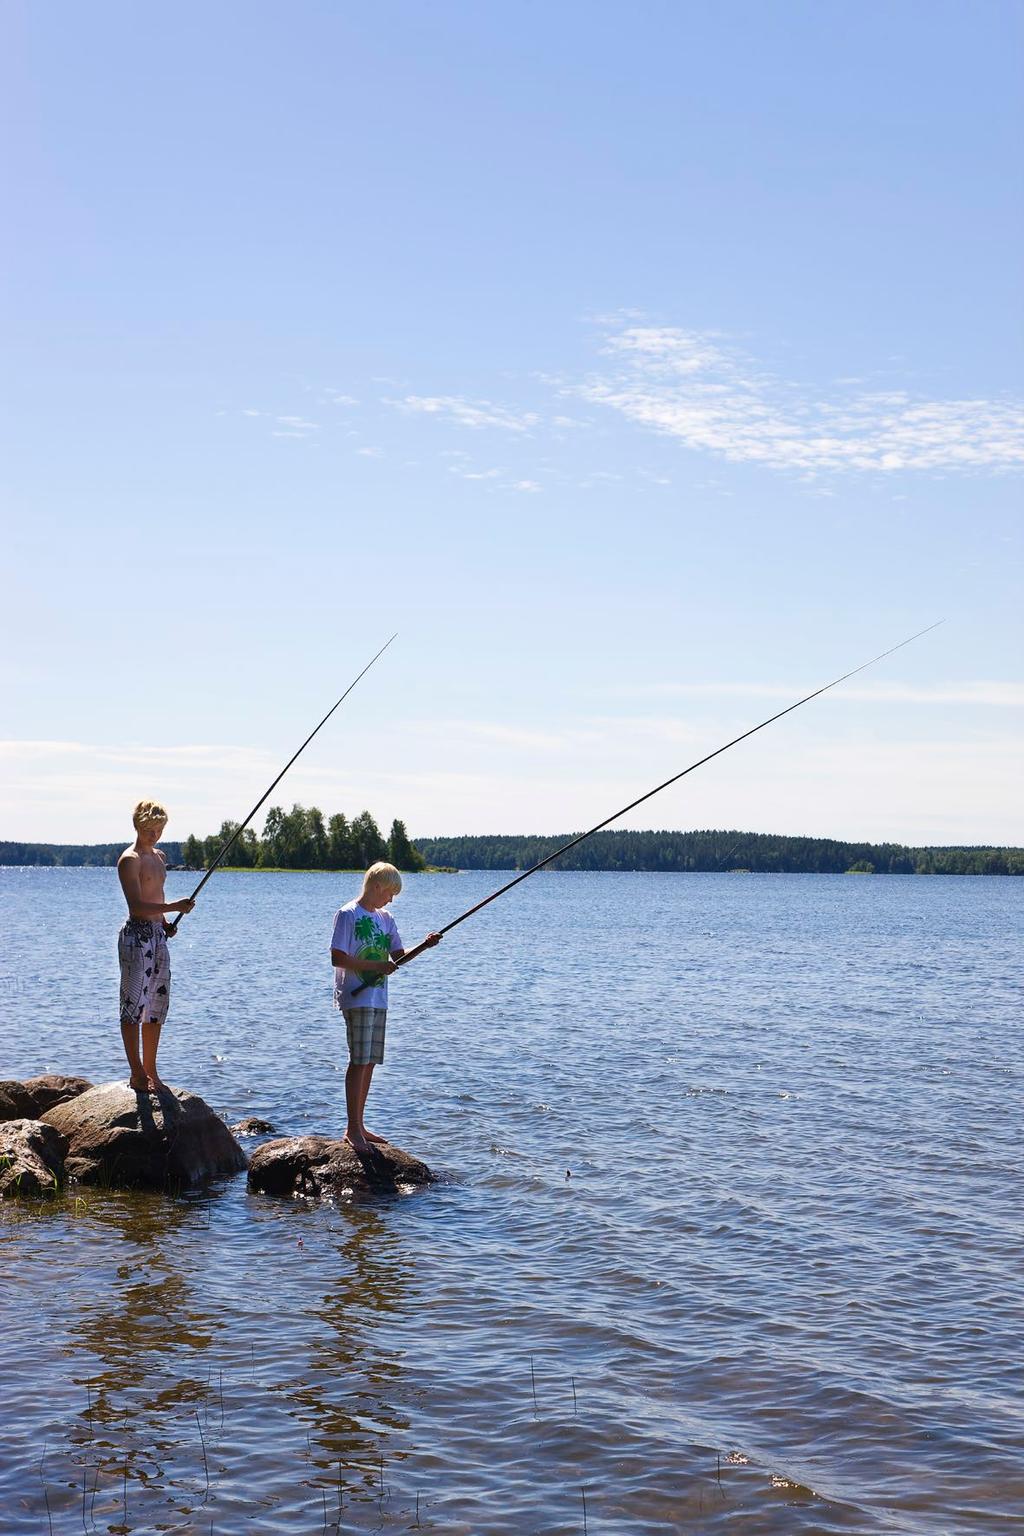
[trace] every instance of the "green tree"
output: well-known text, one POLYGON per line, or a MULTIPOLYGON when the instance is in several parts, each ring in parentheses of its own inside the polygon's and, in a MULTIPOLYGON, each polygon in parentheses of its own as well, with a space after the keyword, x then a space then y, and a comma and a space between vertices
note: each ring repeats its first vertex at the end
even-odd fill
POLYGON ((328 836, 322 811, 317 807, 311 807, 305 814, 305 834, 308 847, 309 867, 322 870, 327 867, 328 836))
POLYGON ((305 809, 297 804, 287 813, 280 807, 272 807, 267 814, 264 829, 261 863, 265 866, 290 869, 306 867, 307 837, 305 809))
POLYGON ((281 849, 283 861, 281 867, 295 869, 309 868, 311 863, 312 849, 308 831, 306 809, 298 803, 294 803, 292 809, 284 816, 282 843, 281 849))
POLYGON ((281 867, 279 856, 284 846, 284 828, 285 814, 282 808, 276 806, 270 808, 266 814, 259 862, 263 867, 281 867))
MULTIPOLYGON (((239 824, 235 821, 224 820, 217 835, 204 839, 204 860, 206 867, 213 863, 224 847, 237 832, 239 824)), ((227 864, 243 867, 250 867, 253 857, 254 836, 247 844, 245 832, 233 844, 226 858, 227 864)))
POLYGON ((190 834, 182 847, 182 862, 190 869, 201 869, 204 864, 204 851, 202 843, 196 838, 194 834, 190 834))
POLYGON ((404 821, 395 818, 392 824, 388 841, 387 855, 390 862, 400 871, 416 872, 425 868, 426 861, 409 839, 404 821))
POLYGON ((328 867, 334 869, 347 869, 355 867, 358 863, 358 855, 347 819, 344 814, 339 813, 331 816, 328 823, 327 838, 327 853, 328 867))
POLYGON ((228 856, 227 863, 243 868, 255 868, 259 861, 260 845, 255 833, 251 827, 247 827, 237 840, 228 856))
POLYGON ((351 833, 357 856, 357 863, 364 868, 375 862, 385 859, 387 854, 387 847, 373 816, 367 811, 362 811, 351 823, 351 833))

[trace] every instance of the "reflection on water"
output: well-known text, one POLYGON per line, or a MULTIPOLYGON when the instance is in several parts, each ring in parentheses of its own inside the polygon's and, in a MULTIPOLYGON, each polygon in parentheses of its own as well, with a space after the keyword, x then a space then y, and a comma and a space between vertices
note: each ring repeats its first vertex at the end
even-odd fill
MULTIPOLYGON (((73 1531, 284 1532, 427 1530, 471 1536, 555 1536, 651 1536, 680 1532, 823 1536, 841 1532, 985 1533, 1005 1528, 1024 1504, 1024 1427, 1015 1380, 1024 1310, 1019 1289, 1021 1040, 1016 981, 1024 885, 1013 881, 543 875, 396 982, 386 1066, 374 1081, 374 1117, 394 1139, 454 1175, 451 1184, 362 1206, 291 1205, 248 1195, 243 1177, 186 1198, 86 1189, 44 1208, 6 1206, 1 1213, 4 1408, 15 1431, 0 1469, 4 1536, 73 1531)), ((224 1115, 266 1114, 285 1132, 336 1129, 343 1109, 342 1043, 322 954, 332 911, 348 894, 332 876, 224 877, 176 953, 176 1011, 161 1052, 168 1079, 198 1090, 224 1115)), ((7 968, 26 979, 17 999, 0 999, 5 1076, 58 1067, 100 1079, 120 1075, 113 940, 119 911, 113 871, 0 871, 7 968), (38 1055, 52 1011, 50 975, 78 975, 54 1058, 38 1055)), ((421 878, 403 896, 402 929, 427 931, 493 887, 492 877, 421 878)))
MULTIPOLYGON (((392 1469, 406 1454, 393 1440, 409 1428, 409 1419, 388 1397, 402 1370, 389 1345, 386 1322, 402 1309, 414 1276, 412 1260, 379 1211, 370 1208, 306 1211, 261 1201, 258 1219, 264 1244, 283 1239, 302 1264, 301 1284, 281 1284, 249 1254, 236 1272, 209 1276, 201 1249, 216 1242, 221 1221, 233 1228, 251 1203, 239 1185, 191 1199, 91 1191, 64 1201, 49 1223, 33 1209, 11 1208, 5 1238, 12 1255, 42 1246, 53 1264, 90 1252, 92 1282, 53 1303, 63 1325, 46 1369, 62 1401, 59 1432, 48 1437, 36 1496, 20 1497, 26 1530, 75 1508, 89 1530, 190 1529, 194 1520, 262 1512, 276 1521, 320 1508, 329 1487, 331 1511, 365 1505, 378 1510, 391 1499, 392 1469), (250 1456, 254 1440, 267 1446, 237 1490, 224 1487, 239 1462, 250 1456)), ((19 1481, 27 1486, 32 1447, 19 1481)), ((30 1414, 28 1396, 14 1407, 30 1414)))
POLYGON ((215 1388, 204 1359, 225 1323, 199 1305, 189 1276, 188 1243, 201 1238, 208 1225, 198 1205, 153 1194, 91 1194, 78 1200, 76 1222, 79 1238, 87 1226, 102 1251, 116 1257, 102 1285, 81 1297, 78 1308, 68 1317, 62 1353, 68 1362, 70 1381, 80 1389, 80 1410, 68 1433, 88 1507, 87 1518, 118 1509, 120 1529, 136 1529, 139 1520, 161 1508, 186 1516, 195 1504, 194 1479, 174 1473, 183 1427, 201 1412, 208 1422, 215 1388))
POLYGON ((400 1363, 395 1360, 387 1323, 406 1306, 413 1276, 412 1261, 379 1213, 371 1208, 352 1206, 334 1213, 324 1235, 325 1255, 336 1254, 324 1293, 310 1300, 311 1339, 307 1355, 295 1362, 293 1383, 281 1389, 300 1421, 307 1426, 311 1460, 320 1468, 342 1465, 371 1485, 377 1483, 381 1446, 409 1427, 409 1420, 389 1400, 389 1392, 401 1375, 400 1363))
POLYGON ((90 1215, 105 1245, 108 1241, 119 1256, 111 1289, 97 1295, 93 1307, 86 1307, 70 1322, 67 1353, 89 1352, 104 1368, 92 1374, 93 1418, 105 1419, 105 1406, 116 1396, 144 1385, 151 1389, 154 1365, 158 1362, 169 1364, 182 1354, 190 1357, 211 1347, 218 1325, 215 1318, 198 1310, 193 1289, 183 1274, 180 1261, 184 1257, 174 1239, 185 1228, 196 1228, 194 1207, 156 1195, 140 1197, 107 1195, 90 1203, 90 1215))

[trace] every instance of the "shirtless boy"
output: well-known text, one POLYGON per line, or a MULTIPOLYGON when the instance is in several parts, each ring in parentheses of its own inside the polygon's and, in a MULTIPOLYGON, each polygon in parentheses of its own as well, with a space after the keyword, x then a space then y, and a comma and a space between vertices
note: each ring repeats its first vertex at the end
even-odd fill
POLYGON ((138 1092, 159 1092, 164 1086, 157 1074, 156 1061, 160 1032, 169 1006, 170 970, 166 938, 174 931, 162 915, 167 912, 188 913, 195 905, 190 899, 166 902, 164 890, 166 863, 164 854, 155 847, 168 821, 166 809, 153 801, 143 800, 134 808, 133 821, 137 834, 135 843, 121 854, 117 868, 129 915, 117 938, 120 967, 120 1020, 123 1043, 130 1068, 130 1086, 138 1092))

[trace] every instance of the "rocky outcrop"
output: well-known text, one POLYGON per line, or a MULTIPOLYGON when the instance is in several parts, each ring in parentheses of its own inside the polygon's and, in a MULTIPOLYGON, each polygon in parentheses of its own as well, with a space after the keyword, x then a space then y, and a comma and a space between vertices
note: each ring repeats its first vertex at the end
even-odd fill
POLYGON ((24 1081, 0 1080, 0 1122, 22 1118, 37 1119, 57 1104, 77 1096, 93 1086, 90 1081, 82 1077, 59 1074, 44 1074, 24 1081))
POLYGON ((93 1087, 92 1082, 86 1078, 61 1074, 43 1074, 24 1081, 23 1086, 33 1098, 36 1117, 40 1118, 57 1105, 77 1097, 93 1087))
POLYGON ((31 1119, 34 1115, 34 1103, 31 1095, 20 1080, 0 1080, 0 1123, 26 1118, 31 1119))
POLYGON ((12 1119, 0 1125, 0 1197, 35 1197, 57 1194, 64 1183, 64 1166, 68 1143, 66 1138, 52 1126, 33 1119, 12 1119))
POLYGON ((270 1122, 255 1116, 247 1116, 228 1128, 237 1136, 276 1135, 276 1129, 270 1122))
POLYGON ((346 1141, 318 1136, 279 1138, 266 1143, 253 1152, 249 1168, 249 1186, 253 1191, 287 1197, 327 1198, 393 1192, 411 1186, 421 1186, 435 1182, 436 1177, 426 1165, 399 1148, 388 1144, 377 1145, 365 1153, 356 1152, 346 1141))
POLYGON ((246 1167, 245 1155, 224 1123, 201 1098, 185 1091, 167 1088, 159 1096, 135 1092, 123 1080, 97 1086, 51 1109, 41 1118, 67 1138, 66 1176, 84 1183, 101 1183, 114 1188, 144 1187, 174 1189, 234 1173, 246 1167))

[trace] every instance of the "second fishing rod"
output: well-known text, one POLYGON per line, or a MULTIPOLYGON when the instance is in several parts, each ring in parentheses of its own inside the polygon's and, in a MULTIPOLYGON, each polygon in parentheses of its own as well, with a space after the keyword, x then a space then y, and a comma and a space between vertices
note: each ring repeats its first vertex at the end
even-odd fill
MULTIPOLYGON (((515 887, 558 859, 587 839, 692 772, 768 726, 927 634, 945 621, 939 620, 813 691, 745 731, 644 793, 587 830, 571 839, 455 918, 437 931, 443 936, 515 887)), ((405 952, 394 964, 398 969, 434 945, 425 941, 405 952)), ((362 983, 351 992, 353 999, 368 987, 377 985, 377 977, 362 983)))

